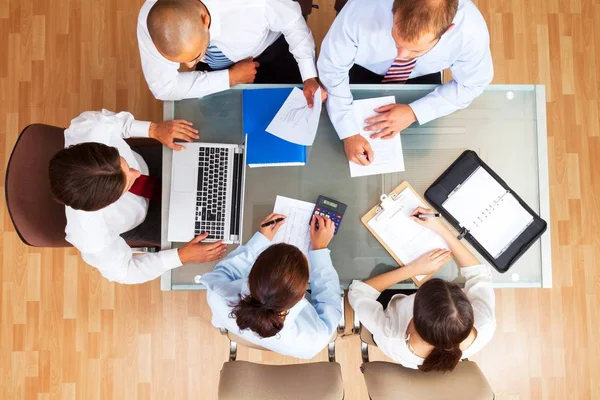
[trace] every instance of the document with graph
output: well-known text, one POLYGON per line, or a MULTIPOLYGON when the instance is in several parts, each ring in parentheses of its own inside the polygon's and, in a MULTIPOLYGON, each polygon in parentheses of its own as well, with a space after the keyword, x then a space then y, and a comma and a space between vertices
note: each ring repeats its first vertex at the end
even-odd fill
POLYGON ((310 228, 309 224, 315 204, 282 196, 277 196, 273 212, 286 216, 286 221, 278 230, 273 240, 273 243, 286 243, 291 244, 299 248, 307 256, 310 249, 310 228))

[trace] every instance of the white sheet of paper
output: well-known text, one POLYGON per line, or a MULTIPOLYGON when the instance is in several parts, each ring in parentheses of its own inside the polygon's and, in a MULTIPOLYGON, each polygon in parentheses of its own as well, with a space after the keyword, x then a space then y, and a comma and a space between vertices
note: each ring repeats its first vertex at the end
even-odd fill
POLYGON ((313 108, 309 108, 305 97, 301 89, 294 87, 290 94, 266 129, 267 132, 287 141, 301 145, 307 146, 311 146, 315 139, 322 107, 320 87, 315 93, 313 108))
MULTIPOLYGON (((410 188, 406 188, 399 194, 398 198, 393 204, 393 208, 386 210, 378 217, 372 218, 368 223, 386 244, 400 259, 404 265, 408 264, 425 253, 438 248, 449 249, 447 244, 440 235, 429 229, 411 220, 410 215, 415 208, 424 205, 410 188)), ((420 275, 415 277, 420 281, 426 276, 420 275)))
POLYGON ((368 140, 374 152, 374 160, 369 166, 364 166, 349 162, 351 177, 356 177, 380 174, 403 171, 405 170, 402 145, 399 133, 392 140, 372 139, 369 136, 375 133, 363 130, 368 125, 363 121, 378 114, 375 109, 382 106, 395 103, 394 95, 376 98, 357 100, 354 101, 353 108, 354 117, 361 128, 360 134, 368 140))
POLYGON ((456 192, 443 203, 444 208, 472 234, 477 240, 494 258, 498 258, 510 243, 533 222, 533 217, 519 203, 515 197, 509 193, 484 169, 479 167, 456 192))
POLYGON ((273 212, 287 216, 286 221, 278 230, 274 238, 273 243, 286 243, 291 244, 297 247, 307 256, 310 249, 310 228, 309 224, 315 204, 282 196, 277 196, 276 199, 273 212))

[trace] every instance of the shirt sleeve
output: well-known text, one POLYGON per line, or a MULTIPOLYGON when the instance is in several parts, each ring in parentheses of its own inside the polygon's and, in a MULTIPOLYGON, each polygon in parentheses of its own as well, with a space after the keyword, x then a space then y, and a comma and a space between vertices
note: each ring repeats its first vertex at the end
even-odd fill
POLYGON ((352 110, 353 98, 349 84, 349 72, 354 64, 358 48, 358 28, 349 16, 353 4, 347 4, 334 21, 321 46, 321 50, 317 65, 320 79, 328 94, 326 105, 330 119, 341 140, 359 133, 361 129, 354 117, 352 110))
POLYGON ((461 273, 466 279, 465 288, 465 292, 472 305, 474 316, 474 325, 477 330, 478 335, 476 341, 478 349, 470 348, 469 351, 474 352, 481 348, 491 340, 495 331, 496 326, 495 309, 495 294, 492 285, 492 276, 489 265, 479 265, 470 267, 461 268, 461 273))
POLYGON ((315 64, 315 42, 311 31, 301 13, 301 8, 298 3, 290 0, 266 0, 266 17, 271 31, 278 32, 282 32, 289 46, 290 52, 292 53, 298 64, 303 81, 317 76, 317 72, 315 64))
POLYGON ((480 95, 493 78, 493 65, 489 45, 489 34, 486 28, 475 37, 471 38, 472 42, 463 46, 466 50, 462 52, 458 59, 450 68, 453 76, 453 80, 437 88, 432 92, 424 97, 413 102, 410 104, 420 125, 435 119, 452 113, 459 109, 463 109, 470 105, 473 100, 480 95))
POLYGON ((164 101, 174 101, 192 98, 200 98, 218 92, 229 89, 229 70, 209 72, 192 71, 188 72, 179 72, 180 65, 165 58, 160 54, 153 43, 147 28, 147 17, 150 9, 154 3, 146 2, 140 12, 137 29, 138 42, 143 73, 149 88, 156 99, 164 101))
POLYGON ((124 239, 119 236, 105 248, 99 251, 93 252, 81 252, 83 260, 92 266, 97 268, 104 277, 110 281, 125 284, 135 284, 147 282, 155 279, 166 272, 182 265, 178 255, 177 249, 166 250, 155 253, 134 254, 131 248, 127 244, 124 239))
POLYGON ((390 336, 385 333, 386 322, 387 318, 382 305, 377 300, 381 293, 371 286, 361 281, 354 280, 350 286, 348 296, 349 302, 361 323, 374 335, 390 336))
POLYGON ((207 289, 212 290, 219 286, 235 280, 243 279, 247 277, 256 259, 271 243, 266 237, 258 232, 244 245, 240 246, 232 252, 218 264, 212 272, 205 274, 201 277, 201 283, 207 287, 207 289))
POLYGON ((309 282, 311 293, 312 304, 320 318, 324 322, 328 329, 329 338, 336 331, 338 324, 342 317, 341 302, 341 291, 339 277, 337 272, 333 266, 330 255, 330 250, 326 249, 314 251, 309 252, 310 277, 309 282))
POLYGON ((111 133, 119 133, 121 138, 142 137, 149 137, 149 132, 150 122, 135 120, 132 114, 128 112, 123 112, 115 113, 111 111, 103 109, 102 111, 90 111, 84 112, 71 121, 70 127, 65 130, 65 147, 79 143, 90 142, 96 142, 106 144, 110 143, 111 133), (103 129, 103 127, 109 126, 114 129, 103 129))

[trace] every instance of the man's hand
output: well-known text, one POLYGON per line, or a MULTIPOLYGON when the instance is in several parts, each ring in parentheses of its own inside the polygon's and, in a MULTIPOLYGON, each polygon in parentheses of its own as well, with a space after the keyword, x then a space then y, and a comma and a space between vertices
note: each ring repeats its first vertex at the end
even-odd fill
POLYGON ((278 230, 285 222, 286 216, 279 214, 272 213, 263 220, 260 224, 259 228, 259 232, 264 236, 270 241, 272 241, 278 230), (277 223, 271 224, 263 228, 262 225, 268 222, 275 220, 279 218, 283 218, 283 220, 277 223))
POLYGON ((317 90, 321 87, 321 102, 325 101, 327 97, 327 93, 324 87, 320 85, 316 78, 311 78, 304 81, 304 86, 303 93, 306 98, 309 109, 314 106, 314 96, 317 90))
POLYGON ((240 84, 249 83, 253 83, 257 72, 257 68, 259 67, 259 63, 253 61, 253 57, 243 60, 239 61, 229 68, 229 81, 230 87, 240 84))
POLYGON ((360 165, 367 165, 371 164, 374 160, 374 153, 370 144, 362 135, 358 134, 343 139, 345 153, 349 161, 353 162, 360 165))
POLYGON ((335 226, 334 222, 329 219, 319 215, 313 215, 310 226, 310 234, 311 240, 312 250, 318 250, 327 248, 329 243, 334 236, 335 226), (318 229, 317 225, 318 222, 318 229))
POLYGON ((171 121, 165 121, 156 123, 152 122, 150 125, 149 133, 149 137, 157 140, 166 146, 174 150, 182 150, 184 147, 174 142, 175 139, 180 139, 189 142, 193 142, 193 140, 199 138, 198 131, 194 129, 192 123, 184 120, 173 120, 171 121))
POLYGON ((221 241, 210 243, 199 243, 208 237, 208 233, 202 233, 193 239, 182 248, 178 249, 178 254, 180 259, 183 264, 192 263, 202 263, 217 260, 222 258, 226 250, 227 246, 221 241))
POLYGON ((405 129, 418 119, 410 106, 403 104, 391 104, 374 109, 381 114, 374 117, 368 118, 365 122, 370 125, 365 128, 366 131, 379 131, 371 136, 372 139, 380 138, 385 139, 391 139, 396 136, 399 132, 405 129))

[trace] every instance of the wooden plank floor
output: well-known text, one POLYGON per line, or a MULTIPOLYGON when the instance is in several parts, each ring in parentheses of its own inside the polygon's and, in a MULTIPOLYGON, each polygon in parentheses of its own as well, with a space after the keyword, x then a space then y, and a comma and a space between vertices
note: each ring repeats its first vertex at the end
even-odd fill
MULTIPOLYGON (((598 103, 600 64, 600 0, 477 0, 491 31, 496 83, 514 84, 535 83, 547 85, 548 133, 550 163, 554 288, 550 290, 497 290, 498 331, 492 343, 476 357, 500 399, 600 399, 600 288, 600 141, 598 103)), ((81 261, 75 250, 29 249, 19 242, 3 204, 0 208, 0 399, 215 399, 220 368, 227 356, 227 342, 210 324, 210 314, 203 292, 161 293, 158 281, 138 286, 111 285, 81 261)), ((0 0, 0 174, 4 176, 6 162, 19 131, 30 122, 41 122, 65 126, 82 111, 104 108, 131 111, 139 119, 161 119, 161 106, 149 93, 141 73, 136 38, 136 19, 141 0, 0 0)), ((338 342, 338 361, 342 364, 347 399, 368 399, 360 370, 359 343, 356 337, 345 337, 338 342)), ((322 9, 314 11, 309 20, 319 43, 333 18, 333 0, 316 0, 322 9)), ((238 358, 269 363, 288 363, 296 360, 242 349, 238 358)))

